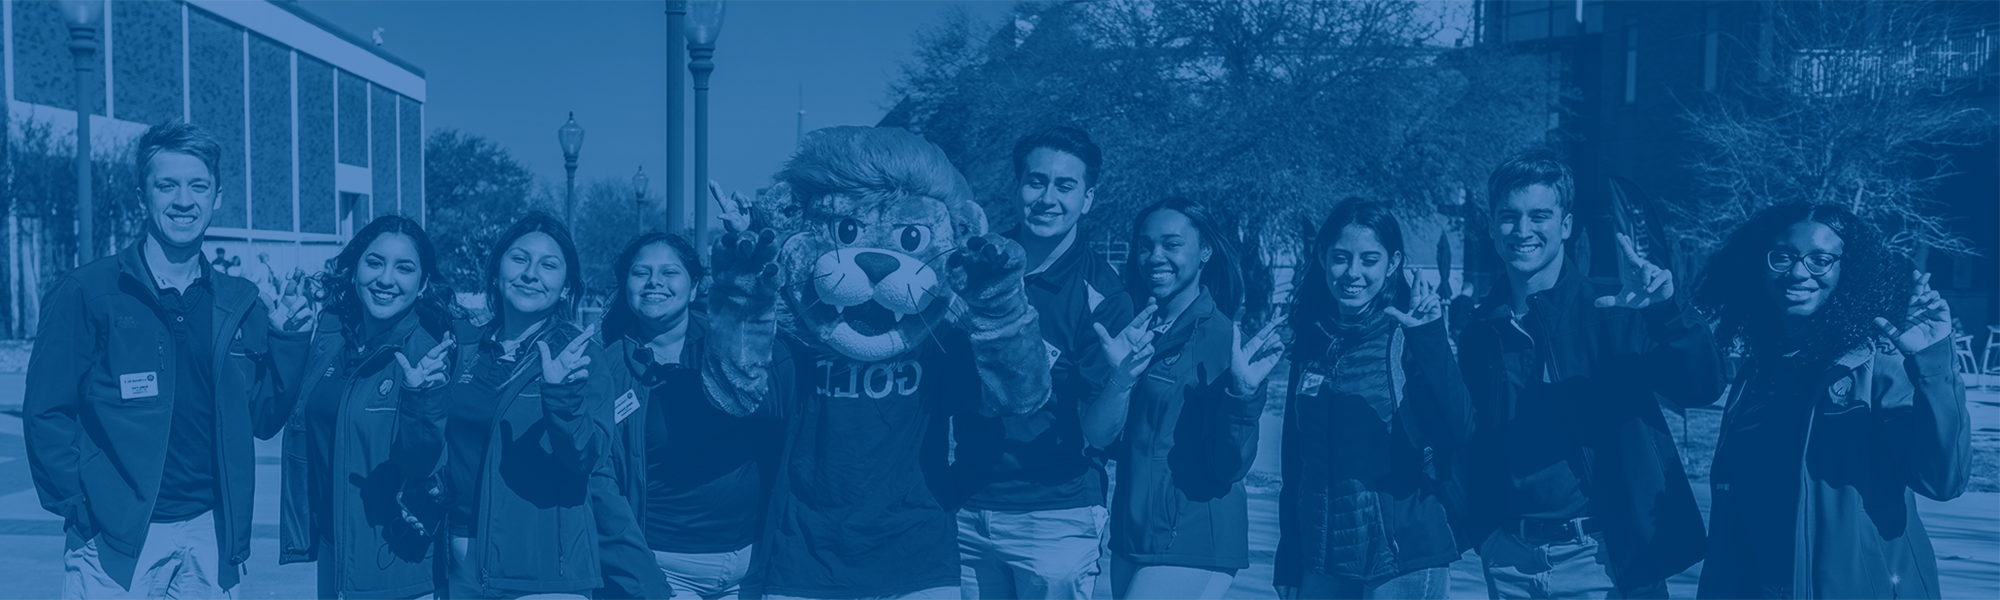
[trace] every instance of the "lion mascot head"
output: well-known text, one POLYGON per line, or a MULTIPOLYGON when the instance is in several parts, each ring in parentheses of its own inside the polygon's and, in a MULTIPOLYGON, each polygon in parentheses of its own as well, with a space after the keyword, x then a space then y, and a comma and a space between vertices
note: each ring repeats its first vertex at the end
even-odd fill
POLYGON ((788 207, 761 210, 765 222, 782 221, 788 234, 779 253, 781 291, 793 336, 856 360, 880 361, 919 349, 935 327, 945 324, 954 299, 945 266, 947 260, 968 238, 986 233, 986 220, 967 183, 938 147, 909 132, 893 128, 835 127, 813 131, 776 179, 789 195, 788 207), (797 215, 786 219, 774 218, 781 213, 797 215))

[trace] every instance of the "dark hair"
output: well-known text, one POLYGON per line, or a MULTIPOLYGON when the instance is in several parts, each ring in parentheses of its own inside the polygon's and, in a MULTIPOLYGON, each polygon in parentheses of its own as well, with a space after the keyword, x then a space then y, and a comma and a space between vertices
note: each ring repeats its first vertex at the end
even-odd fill
POLYGON ((1019 140, 1014 148, 1012 157, 1016 180, 1025 174, 1027 156, 1035 150, 1044 148, 1070 154, 1080 159, 1086 165, 1085 188, 1095 187, 1101 165, 1101 150, 1091 139, 1087 132, 1072 127, 1058 126, 1027 135, 1019 140))
POLYGON ((401 234, 410 237, 417 249, 424 287, 412 308, 424 326, 435 331, 448 328, 453 320, 462 316, 462 310, 456 305, 453 294, 439 270, 435 250, 425 231, 413 220, 397 215, 387 215, 373 220, 353 236, 336 256, 327 260, 325 270, 314 276, 314 300, 322 303, 328 312, 338 317, 350 327, 358 327, 362 317, 361 303, 355 292, 354 277, 360 257, 375 240, 386 234, 401 234))
MULTIPOLYGON (((1405 249, 1400 224, 1387 204, 1358 197, 1349 197, 1336 204, 1315 235, 1297 293, 1294 315, 1304 323, 1310 323, 1338 313, 1336 302, 1328 288, 1323 262, 1326 251, 1338 242, 1346 227, 1352 225, 1372 230, 1385 249, 1403 257, 1399 267, 1408 265, 1409 256, 1405 249)), ((1391 305, 1405 311, 1409 308, 1410 296, 1409 285, 1398 268, 1388 273, 1384 288, 1368 307, 1371 312, 1391 305)))
POLYGON ((680 235, 654 231, 645 234, 628 243, 614 261, 612 276, 617 283, 605 313, 605 323, 629 323, 628 319, 636 319, 637 315, 631 310, 623 282, 629 277, 629 272, 639 253, 648 246, 663 245, 671 249, 682 262, 694 286, 691 291, 698 290, 707 272, 691 242, 680 235))
POLYGON ((1563 214, 1571 214, 1573 205, 1575 184, 1573 174, 1560 153, 1551 149, 1541 148, 1520 153, 1510 157, 1490 174, 1488 182, 1488 201, 1490 206, 1496 206, 1517 190, 1536 185, 1547 185, 1557 193, 1563 214))
MULTIPOLYGON (((1236 251, 1230 239, 1202 205, 1186 198, 1172 197, 1154 203, 1139 211, 1134 218, 1131 238, 1136 241, 1145 220, 1154 213, 1163 210, 1173 210, 1185 216, 1196 228, 1202 245, 1213 251, 1210 259, 1202 268, 1199 284, 1207 287, 1214 301, 1223 314, 1234 320, 1241 305, 1245 282, 1238 268, 1236 251)), ((1125 272, 1127 290, 1133 290, 1135 299, 1143 300, 1142 295, 1148 287, 1143 280, 1140 253, 1136 248, 1128 254, 1125 272)))
POLYGON ((1881 331, 1872 321, 1877 317, 1899 319, 1914 289, 1909 262, 1891 253, 1879 229, 1837 205, 1794 202, 1763 209, 1733 232, 1711 258, 1694 283, 1693 304, 1718 321, 1717 338, 1724 341, 1741 338, 1755 351, 1779 352, 1781 348, 1799 348, 1806 359, 1827 362, 1880 337, 1881 331), (1774 241, 1788 228, 1803 222, 1821 223, 1842 239, 1841 277, 1830 297, 1808 321, 1806 327, 1791 339, 1784 339, 1767 293, 1765 280, 1768 270, 1766 255, 1774 241))
POLYGON ((558 245, 563 255, 567 273, 564 292, 553 309, 553 316, 560 321, 574 323, 578 316, 579 298, 585 291, 582 275, 582 267, 576 245, 562 222, 545 212, 534 211, 524 216, 495 240, 488 257, 484 289, 487 304, 493 315, 493 321, 496 325, 504 319, 505 309, 499 304, 504 301, 500 288, 499 269, 503 255, 519 239, 531 233, 539 232, 550 236, 558 245))
POLYGON ((176 152, 196 157, 204 163, 210 172, 210 178, 217 187, 221 186, 219 166, 222 147, 214 138, 195 125, 183 122, 170 122, 151 127, 140 137, 135 150, 135 165, 142 179, 150 174, 150 161, 161 152, 176 152))

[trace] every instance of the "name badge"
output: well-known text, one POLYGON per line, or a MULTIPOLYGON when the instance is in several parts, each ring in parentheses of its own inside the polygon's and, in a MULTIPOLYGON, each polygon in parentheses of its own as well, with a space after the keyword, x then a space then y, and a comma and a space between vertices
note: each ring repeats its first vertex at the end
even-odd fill
POLYGON ((1319 389, 1325 381, 1325 377, 1321 374, 1312 372, 1307 372, 1301 379, 1299 395, 1312 395, 1316 396, 1319 389))
POLYGON ((159 392, 156 372, 145 372, 120 375, 121 391, 121 399, 132 399, 153 397, 158 396, 159 392))
POLYGON ((635 391, 630 389, 618 398, 615 403, 615 417, 614 421, 620 423, 639 408, 640 404, 635 391))

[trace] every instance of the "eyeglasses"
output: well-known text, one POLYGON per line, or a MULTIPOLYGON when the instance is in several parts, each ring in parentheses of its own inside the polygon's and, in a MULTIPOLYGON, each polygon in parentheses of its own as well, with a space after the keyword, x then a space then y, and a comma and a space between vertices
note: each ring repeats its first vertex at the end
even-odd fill
POLYGON ((1782 273, 1791 271, 1796 263, 1803 261, 1808 273, 1814 276, 1825 275, 1843 256, 1829 253, 1812 253, 1801 256, 1796 254, 1778 251, 1772 251, 1767 254, 1767 265, 1772 271, 1782 273))

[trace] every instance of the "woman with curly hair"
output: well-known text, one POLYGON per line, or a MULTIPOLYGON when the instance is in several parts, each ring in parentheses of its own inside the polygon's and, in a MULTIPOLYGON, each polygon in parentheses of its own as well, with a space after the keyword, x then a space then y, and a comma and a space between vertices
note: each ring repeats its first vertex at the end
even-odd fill
POLYGON ((437 513, 427 493, 415 492, 397 503, 404 490, 428 490, 429 471, 406 473, 391 461, 398 407, 405 401, 398 359, 448 351, 451 329, 460 314, 441 280, 434 248, 419 224, 401 216, 383 216, 366 225, 316 278, 316 300, 326 306, 304 360, 289 367, 302 369, 301 385, 280 391, 282 401, 297 404, 285 435, 280 528, 280 563, 318 562, 319 597, 409 598, 433 595, 437 588, 432 561, 438 539, 403 518, 405 505, 416 514, 437 513))
POLYGON ((1878 230, 1840 207, 1799 202, 1764 209, 1730 236, 1696 284, 1696 304, 1719 320, 1718 335, 1743 341, 1748 357, 1729 399, 1712 472, 1711 544, 1697 595, 1704 598, 1868 597, 1940 598, 1936 558, 1915 507, 1914 492, 1942 502, 1960 495, 1968 482, 1971 447, 1963 384, 1954 370, 1949 307, 1922 274, 1891 253, 1878 230))

